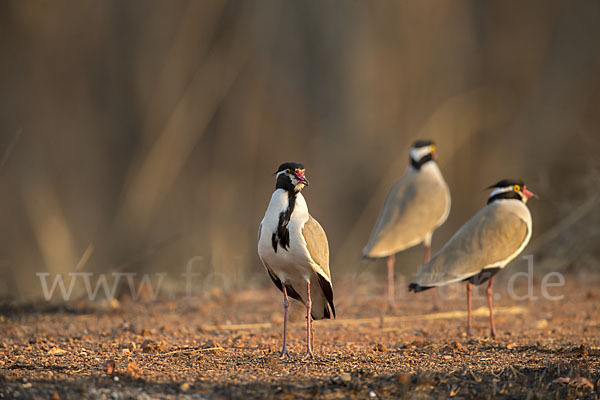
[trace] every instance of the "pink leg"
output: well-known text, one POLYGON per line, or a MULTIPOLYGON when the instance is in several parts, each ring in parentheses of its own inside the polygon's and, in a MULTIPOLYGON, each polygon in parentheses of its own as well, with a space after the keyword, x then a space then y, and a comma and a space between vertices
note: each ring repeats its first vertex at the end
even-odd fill
POLYGON ((487 290, 487 298, 490 314, 491 337, 496 337, 496 331, 494 321, 492 305, 492 289, 493 281, 494 277, 491 277, 489 281, 488 287, 487 290))
POLYGON ((283 298, 284 313, 283 330, 283 344, 280 357, 290 356, 287 348, 287 326, 288 314, 289 302, 286 288, 285 284, 282 284, 283 298))
POLYGON ((395 255, 390 255, 387 259, 388 284, 388 300, 389 306, 393 308, 394 306, 394 269, 395 255))
POLYGON ((306 307, 307 313, 306 317, 307 321, 307 332, 306 336, 307 340, 307 347, 306 358, 314 358, 311 346, 311 333, 312 329, 311 322, 311 308, 312 302, 310 294, 310 281, 307 281, 307 296, 306 307))
POLYGON ((471 282, 467 282, 466 286, 467 298, 467 327, 466 331, 468 336, 472 336, 471 321, 471 300, 472 288, 472 284, 471 282))
POLYGON ((425 250, 424 259, 424 264, 428 263, 430 260, 431 253, 431 249, 430 244, 425 244, 424 246, 425 250))
POLYGON ((314 327, 311 322, 310 340, 311 349, 314 349, 314 327))

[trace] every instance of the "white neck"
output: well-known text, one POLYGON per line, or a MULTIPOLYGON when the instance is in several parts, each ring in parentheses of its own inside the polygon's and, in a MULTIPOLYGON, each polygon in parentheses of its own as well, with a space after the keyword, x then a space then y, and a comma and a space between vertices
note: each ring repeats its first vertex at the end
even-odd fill
MULTIPOLYGON (((286 210, 289 204, 289 194, 287 190, 281 189, 276 189, 273 193, 271 199, 268 209, 268 211, 270 210, 278 215, 278 213, 286 210)), ((299 212, 308 212, 307 204, 302 194, 299 191, 296 195, 296 200, 294 209, 294 213, 299 212)))
POLYGON ((411 148, 410 151, 410 155, 412 159, 418 162, 420 160, 425 156, 430 153, 431 153, 431 149, 429 145, 424 147, 416 148, 411 148))
MULTIPOLYGON (((289 208, 289 193, 283 189, 276 189, 273 193, 262 222, 264 232, 273 232, 276 230, 279 223, 280 214, 289 208)), ((296 198, 295 206, 290 219, 290 224, 301 226, 309 218, 309 214, 307 204, 301 193, 297 193, 296 198)))
POLYGON ((432 160, 422 165, 418 170, 411 165, 410 164, 409 169, 415 172, 417 172, 431 174, 438 175, 436 176, 442 177, 442 175, 438 165, 437 164, 434 160, 432 160))

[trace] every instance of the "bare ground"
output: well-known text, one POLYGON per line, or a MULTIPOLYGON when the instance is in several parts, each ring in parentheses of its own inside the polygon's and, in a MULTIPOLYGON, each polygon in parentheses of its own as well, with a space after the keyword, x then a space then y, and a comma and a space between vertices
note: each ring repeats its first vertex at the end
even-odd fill
POLYGON ((552 295, 565 294, 563 301, 549 301, 535 291, 539 299, 519 301, 509 298, 505 286, 499 284, 496 321, 499 338, 488 338, 487 308, 482 297, 475 301, 474 337, 465 336, 464 297, 443 302, 435 291, 401 296, 394 311, 386 310, 383 297, 367 295, 358 288, 343 285, 336 289, 338 319, 315 322, 315 360, 303 359, 304 341, 303 305, 292 302, 290 338, 291 358, 278 358, 281 341, 281 307, 279 293, 274 287, 222 295, 217 292, 195 299, 183 298, 150 302, 117 301, 98 303, 80 303, 59 307, 42 304, 17 305, 7 301, 0 309, 0 398, 78 399, 179 398, 412 398, 518 398, 533 399, 598 398, 600 387, 600 288, 591 281, 583 283, 569 277, 565 288, 552 288, 552 295))

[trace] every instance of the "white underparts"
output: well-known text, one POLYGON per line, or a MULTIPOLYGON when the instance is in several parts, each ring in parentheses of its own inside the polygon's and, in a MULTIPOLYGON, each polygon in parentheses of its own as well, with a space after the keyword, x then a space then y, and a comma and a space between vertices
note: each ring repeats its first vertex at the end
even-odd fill
POLYGON ((319 265, 315 263, 309 252, 302 232, 304 225, 310 217, 305 199, 299 192, 296 196, 296 204, 288 225, 290 244, 288 249, 279 248, 276 252, 272 246, 271 237, 276 232, 279 221, 279 215, 286 210, 289 204, 288 193, 282 189, 277 189, 273 194, 262 223, 262 231, 258 246, 259 257, 268 264, 282 281, 303 279, 304 280, 310 279, 312 273, 316 272, 325 277, 327 276, 319 265))

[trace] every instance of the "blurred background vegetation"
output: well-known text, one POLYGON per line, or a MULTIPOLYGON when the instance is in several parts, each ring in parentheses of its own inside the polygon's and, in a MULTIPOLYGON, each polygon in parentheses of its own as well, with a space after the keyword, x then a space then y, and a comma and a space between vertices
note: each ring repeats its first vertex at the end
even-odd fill
MULTIPOLYGON (((192 257, 201 256, 194 269, 208 276, 221 273, 230 288, 270 284, 256 253, 256 232, 274 186, 273 173, 282 161, 304 162, 311 185, 305 192, 311 213, 322 223, 329 237, 334 282, 368 268, 384 278, 383 264, 362 265, 359 258, 389 188, 406 171, 409 144, 418 137, 436 140, 440 165, 452 191, 453 203, 449 220, 432 238, 435 252, 467 218, 485 204, 487 193, 481 189, 504 177, 521 177, 543 200, 530 202, 535 231, 528 251, 552 270, 595 271, 600 256, 600 4, 597 0, 465 1, 243 1, 197 0, 181 1, 17 0, 0 2, 0 193, 0 293, 7 296, 41 296, 37 272, 114 271, 168 272, 175 280, 192 257)), ((397 263, 400 273, 413 274, 422 258, 421 246, 401 254, 397 263)))

